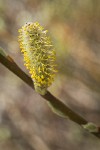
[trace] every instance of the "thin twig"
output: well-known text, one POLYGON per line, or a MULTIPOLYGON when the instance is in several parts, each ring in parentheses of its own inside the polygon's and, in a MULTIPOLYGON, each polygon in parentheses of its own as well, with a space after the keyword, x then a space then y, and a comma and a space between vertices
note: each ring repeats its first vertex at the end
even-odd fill
MULTIPOLYGON (((75 122, 80 125, 84 125, 88 123, 88 121, 87 121, 82 117, 73 111, 62 102, 51 94, 48 90, 46 94, 47 95, 42 96, 46 101, 53 105, 53 107, 59 111, 64 115, 62 116, 68 116, 69 119, 75 122)), ((19 67, 10 56, 0 53, 0 62, 11 71, 21 79, 27 84, 34 90, 34 84, 32 80, 26 73, 22 71, 19 67)), ((100 138, 100 134, 99 132, 97 133, 92 133, 94 136, 95 134, 95 136, 100 138)))

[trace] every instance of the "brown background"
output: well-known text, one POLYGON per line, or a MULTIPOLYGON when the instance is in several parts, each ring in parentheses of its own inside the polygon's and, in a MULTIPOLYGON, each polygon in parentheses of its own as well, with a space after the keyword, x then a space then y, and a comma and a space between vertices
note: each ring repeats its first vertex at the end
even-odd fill
MULTIPOLYGON (((4 48, 5 50, 28 75, 28 73, 23 64, 23 60, 22 56, 20 52, 18 41, 18 29, 27 22, 33 22, 38 21, 44 28, 49 30, 49 33, 53 40, 57 55, 58 73, 53 84, 49 89, 50 92, 61 100, 73 110, 81 115, 90 122, 93 122, 100 126, 100 1, 98 0, 51 0, 0 0, 0 46, 4 48)), ((69 120, 64 119, 57 116, 52 112, 45 101, 34 91, 24 83, 16 76, 3 66, 0 63, 0 150, 70 150, 90 150, 100 150, 100 141, 83 130, 80 126, 69 120)))

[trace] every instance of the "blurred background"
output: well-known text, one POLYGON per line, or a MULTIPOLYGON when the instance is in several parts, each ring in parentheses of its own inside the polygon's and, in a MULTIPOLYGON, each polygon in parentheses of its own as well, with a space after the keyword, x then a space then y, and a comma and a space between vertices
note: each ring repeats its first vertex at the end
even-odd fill
MULTIPOLYGON (((28 75, 28 73, 23 64, 23 60, 22 56, 20 52, 18 40, 18 29, 27 22, 34 22, 38 21, 45 29, 49 30, 49 34, 53 40, 56 51, 58 68, 58 72, 54 82, 48 90, 55 96, 61 100, 73 110, 85 118, 88 122, 93 122, 100 126, 100 1, 98 0, 51 0, 0 0, 0 47, 4 48, 5 50, 28 75)), ((89 150, 87 149, 96 150, 100 150, 100 142, 98 139, 84 131, 80 126, 69 120, 61 118, 53 113, 48 106, 45 100, 43 99, 34 91, 16 76, 3 66, 0 63, 0 150, 70 150, 89 150)))

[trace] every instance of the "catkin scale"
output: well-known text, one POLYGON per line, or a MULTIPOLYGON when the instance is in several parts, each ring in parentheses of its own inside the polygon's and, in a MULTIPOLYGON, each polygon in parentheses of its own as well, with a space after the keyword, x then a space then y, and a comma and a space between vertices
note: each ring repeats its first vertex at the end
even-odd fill
POLYGON ((53 82, 56 71, 56 65, 55 61, 56 57, 55 50, 53 47, 52 43, 50 39, 47 35, 47 30, 45 30, 44 32, 43 27, 41 27, 39 23, 35 22, 37 23, 28 23, 24 25, 20 30, 19 28, 19 33, 20 33, 18 38, 19 40, 21 51, 23 53, 25 65, 31 75, 32 80, 33 78, 35 90, 42 95, 46 94, 47 89, 52 83, 53 82))

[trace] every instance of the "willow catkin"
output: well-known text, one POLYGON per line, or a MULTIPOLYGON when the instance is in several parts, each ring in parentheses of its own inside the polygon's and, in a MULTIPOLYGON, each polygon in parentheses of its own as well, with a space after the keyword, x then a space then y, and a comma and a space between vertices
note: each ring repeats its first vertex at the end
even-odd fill
POLYGON ((29 71, 29 72, 31 75, 32 80, 33 78, 35 90, 42 95, 46 94, 47 89, 52 83, 53 82, 56 71, 56 67, 55 58, 56 60, 55 50, 53 47, 52 43, 50 39, 47 35, 47 30, 43 30, 43 27, 37 22, 35 23, 27 23, 20 29, 19 30, 19 34, 20 34, 18 38, 19 40, 21 51, 22 52, 24 57, 25 65, 29 71))

